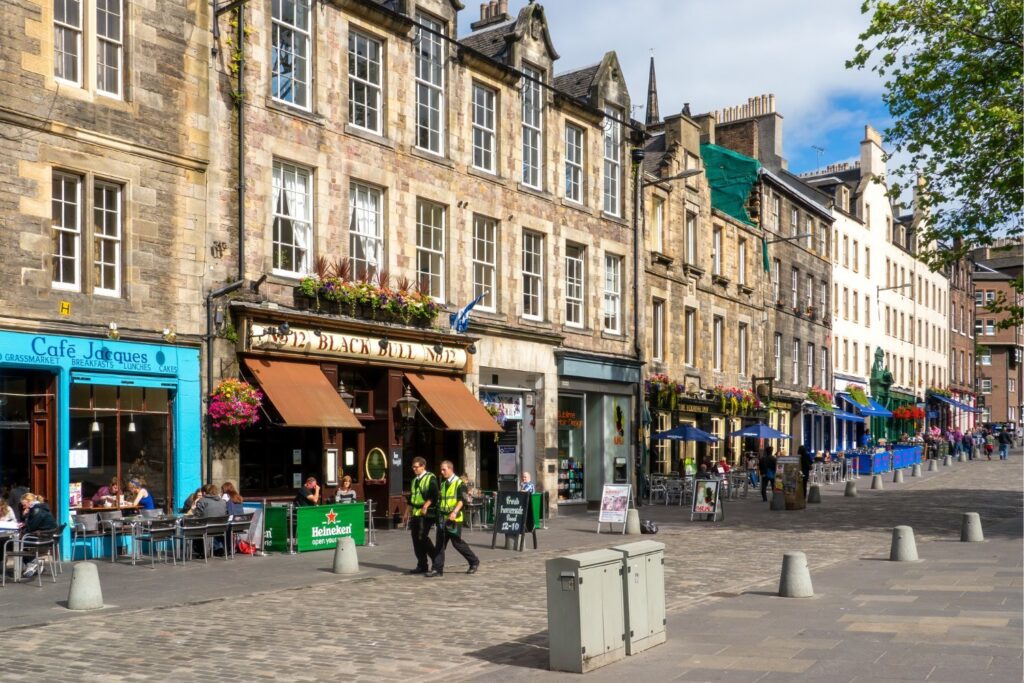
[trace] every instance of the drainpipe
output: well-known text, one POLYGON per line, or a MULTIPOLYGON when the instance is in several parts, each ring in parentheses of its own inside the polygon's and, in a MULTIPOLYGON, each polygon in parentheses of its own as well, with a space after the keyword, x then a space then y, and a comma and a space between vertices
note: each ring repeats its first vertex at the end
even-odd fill
MULTIPOLYGON (((207 400, 213 388, 213 341, 215 336, 213 330, 214 324, 213 301, 238 289, 244 284, 244 280, 240 279, 223 287, 209 292, 206 297, 206 306, 207 314, 205 342, 206 346, 206 394, 207 400)), ((212 451, 210 443, 210 424, 208 415, 206 421, 206 437, 205 441, 206 457, 206 484, 212 483, 212 451)))
POLYGON ((642 195, 641 173, 645 152, 642 139, 631 151, 631 158, 633 169, 633 184, 634 188, 632 220, 633 224, 633 323, 634 348, 638 364, 637 371, 639 375, 635 390, 635 437, 634 460, 631 464, 628 479, 631 484, 635 503, 639 508, 641 495, 638 487, 637 468, 643 465, 643 433, 642 429, 644 409, 644 384, 643 371, 644 359, 643 355, 644 345, 641 322, 641 282, 642 264, 641 259, 643 238, 640 218, 642 195))
POLYGON ((237 68, 237 91, 235 95, 238 121, 237 132, 237 154, 238 176, 237 198, 238 206, 238 280, 245 280, 245 203, 246 185, 245 162, 245 125, 244 106, 245 99, 244 76, 245 63, 244 42, 245 38, 244 23, 245 4, 239 4, 237 25, 236 48, 238 57, 237 68))

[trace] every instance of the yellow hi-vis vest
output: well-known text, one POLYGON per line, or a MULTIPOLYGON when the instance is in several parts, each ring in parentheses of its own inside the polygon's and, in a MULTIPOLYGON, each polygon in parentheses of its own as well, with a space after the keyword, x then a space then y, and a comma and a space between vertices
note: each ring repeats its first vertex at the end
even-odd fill
MULTIPOLYGON (((445 480, 440 483, 440 489, 439 508, 442 516, 446 519, 450 513, 454 510, 458 503, 458 489, 462 482, 458 478, 453 481, 445 480)), ((456 523, 463 523, 463 509, 460 509, 455 520, 456 523)))
POLYGON ((430 482, 434 476, 432 473, 427 472, 421 477, 412 481, 410 503, 413 509, 412 516, 423 516, 422 507, 425 503, 424 490, 429 487, 430 482))

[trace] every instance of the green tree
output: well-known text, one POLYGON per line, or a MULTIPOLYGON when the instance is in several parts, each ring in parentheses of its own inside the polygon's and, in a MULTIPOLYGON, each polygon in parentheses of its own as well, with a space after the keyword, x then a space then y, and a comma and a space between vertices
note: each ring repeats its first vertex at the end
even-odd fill
POLYGON ((907 155, 888 181, 895 197, 919 177, 926 179, 917 187, 917 197, 925 218, 919 238, 922 259, 934 269, 953 263, 974 247, 991 245, 998 237, 1019 237, 1022 233, 1022 199, 1024 195, 1024 165, 1022 161, 1022 64, 1024 60, 1024 31, 1022 27, 1022 0, 864 0, 862 13, 872 18, 846 68, 870 68, 885 79, 884 100, 895 122, 885 133, 893 152, 907 155))

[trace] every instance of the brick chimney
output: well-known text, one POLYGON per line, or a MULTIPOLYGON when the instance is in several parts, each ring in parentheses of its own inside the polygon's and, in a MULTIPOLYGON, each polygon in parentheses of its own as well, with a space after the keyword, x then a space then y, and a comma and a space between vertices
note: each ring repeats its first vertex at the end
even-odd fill
POLYGON ((508 12, 508 0, 490 0, 490 2, 484 2, 480 4, 480 19, 470 25, 471 31, 476 31, 482 28, 507 21, 512 19, 508 12))
POLYGON ((749 98, 745 104, 724 108, 713 113, 716 119, 715 136, 719 145, 757 159, 766 167, 771 170, 785 169, 788 165, 782 153, 783 117, 776 112, 774 94, 763 94, 758 96, 749 98))
POLYGON ((884 177, 886 173, 886 167, 881 136, 879 132, 869 125, 865 125, 864 139, 860 142, 860 166, 862 173, 870 177, 884 177))

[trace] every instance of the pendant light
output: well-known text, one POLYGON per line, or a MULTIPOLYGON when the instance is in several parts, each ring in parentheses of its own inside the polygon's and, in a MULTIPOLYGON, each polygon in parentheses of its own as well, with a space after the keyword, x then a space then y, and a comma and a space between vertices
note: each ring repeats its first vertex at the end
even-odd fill
POLYGON ((131 400, 130 418, 130 422, 127 429, 128 433, 136 433, 136 426, 134 422, 134 401, 133 396, 131 400))
POLYGON ((98 433, 101 431, 101 427, 94 410, 94 419, 91 425, 91 433, 98 433))
POLYGON ((92 433, 98 433, 101 431, 101 427, 99 423, 97 418, 97 414, 95 404, 95 391, 94 387, 90 387, 90 398, 93 405, 94 411, 94 419, 91 425, 90 429, 92 433))

